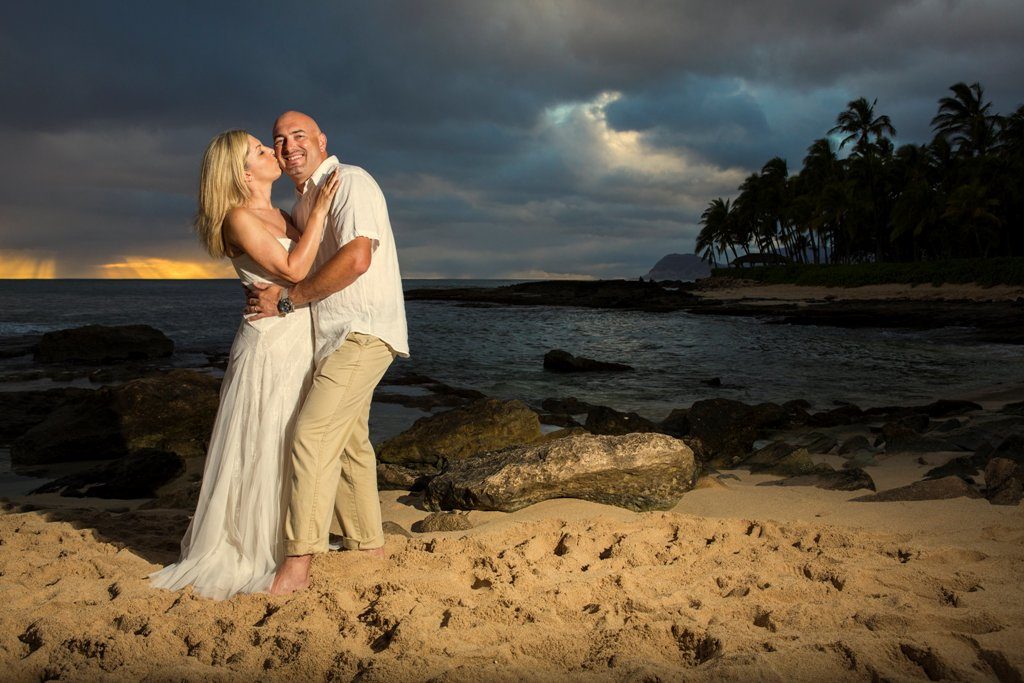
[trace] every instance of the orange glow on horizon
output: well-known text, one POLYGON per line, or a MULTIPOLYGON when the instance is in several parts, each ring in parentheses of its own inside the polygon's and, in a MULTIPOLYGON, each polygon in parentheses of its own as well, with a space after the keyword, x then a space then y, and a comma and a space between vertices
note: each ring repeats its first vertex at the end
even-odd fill
POLYGON ((7 250, 0 250, 0 279, 54 279, 56 275, 56 259, 51 257, 42 257, 34 256, 29 252, 23 252, 7 250))
POLYGON ((195 261, 176 260, 151 257, 127 256, 122 262, 103 264, 96 268, 98 277, 106 279, 211 279, 236 277, 236 273, 229 262, 195 261))

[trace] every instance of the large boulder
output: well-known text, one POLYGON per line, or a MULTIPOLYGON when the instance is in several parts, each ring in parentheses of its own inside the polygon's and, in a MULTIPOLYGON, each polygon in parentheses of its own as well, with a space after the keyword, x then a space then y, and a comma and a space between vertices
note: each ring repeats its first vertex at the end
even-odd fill
POLYGON ((128 360, 145 360, 167 357, 173 353, 174 347, 172 340, 158 330, 147 325, 106 326, 100 325, 90 325, 82 327, 45 333, 39 340, 34 356, 37 361, 52 363, 102 364, 128 360))
POLYGON ((674 505, 682 494, 693 488, 699 468, 689 447, 681 441, 663 434, 630 434, 622 436, 600 436, 578 435, 539 444, 507 449, 468 459, 451 461, 427 486, 424 502, 431 509, 467 509, 513 511, 547 499, 568 497, 624 507, 636 511, 668 509, 674 505))
POLYGON ((610 371, 631 371, 635 369, 628 365, 617 363, 599 361, 583 357, 577 357, 563 350, 556 349, 546 353, 544 357, 543 366, 545 370, 564 373, 579 372, 610 371))
POLYGON ((418 419, 410 429, 382 443, 377 450, 378 459, 383 463, 437 465, 443 460, 463 459, 485 452, 528 443, 540 438, 541 432, 538 416, 523 403, 515 400, 480 399, 463 407, 418 419))
POLYGON ((165 374, 139 379, 120 386, 102 388, 64 403, 13 442, 11 448, 12 462, 16 465, 36 465, 57 462, 112 459, 122 457, 135 450, 149 448, 172 452, 184 458, 204 456, 218 405, 220 380, 207 374, 186 370, 175 370, 165 374))

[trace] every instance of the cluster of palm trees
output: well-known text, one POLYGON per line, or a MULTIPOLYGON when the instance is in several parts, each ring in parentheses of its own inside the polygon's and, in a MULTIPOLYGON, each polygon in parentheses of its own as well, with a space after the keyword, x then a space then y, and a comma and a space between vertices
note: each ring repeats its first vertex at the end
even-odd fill
POLYGON ((931 123, 935 136, 929 144, 894 147, 892 139, 897 133, 888 116, 876 113, 876 102, 861 98, 851 101, 828 133, 839 141, 835 147, 830 136, 813 141, 800 171, 790 176, 785 159, 775 157, 743 181, 735 200, 715 198, 703 213, 695 252, 712 265, 725 261, 843 263, 1024 255, 1024 105, 1005 118, 993 112, 981 85, 960 83, 951 86, 952 96, 940 98, 938 112, 931 123), (838 155, 849 147, 845 158, 838 155))

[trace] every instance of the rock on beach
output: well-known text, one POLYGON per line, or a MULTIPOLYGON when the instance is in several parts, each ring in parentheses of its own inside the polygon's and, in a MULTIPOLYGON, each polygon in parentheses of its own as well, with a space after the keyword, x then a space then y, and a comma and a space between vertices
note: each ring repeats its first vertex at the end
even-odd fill
POLYGON ((417 420, 411 428, 380 445, 377 450, 379 462, 401 465, 437 465, 444 459, 461 459, 485 452, 531 442, 541 438, 540 423, 537 414, 520 401, 505 401, 494 399, 481 399, 465 406, 417 420))
POLYGON ((569 497, 628 508, 637 511, 669 509, 686 492, 693 488, 699 469, 691 449, 680 440, 662 434, 630 434, 622 436, 577 435, 543 443, 507 449, 467 459, 452 461, 427 485, 424 502, 431 509, 465 509, 513 511, 547 499, 569 497))
POLYGON ((117 326, 90 325, 82 327, 48 332, 42 335, 35 350, 35 360, 50 363, 103 364, 126 360, 144 360, 168 357, 173 353, 174 343, 163 332, 147 325, 131 325, 117 326))

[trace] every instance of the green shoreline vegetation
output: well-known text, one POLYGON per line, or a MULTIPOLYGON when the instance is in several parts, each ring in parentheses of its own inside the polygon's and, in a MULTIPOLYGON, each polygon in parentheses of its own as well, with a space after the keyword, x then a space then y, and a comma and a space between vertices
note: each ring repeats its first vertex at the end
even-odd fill
POLYGON ((764 284, 792 284, 804 286, 849 287, 889 284, 931 285, 954 284, 976 284, 987 287, 998 285, 1024 286, 1024 257, 997 257, 902 263, 807 264, 794 264, 740 268, 717 268, 712 271, 712 277, 742 278, 764 284))
POLYGON ((1005 117, 994 112, 979 83, 951 85, 952 96, 939 98, 937 115, 930 122, 935 137, 927 144, 893 145, 896 130, 889 117, 876 111, 877 102, 862 97, 848 103, 826 135, 810 144, 800 172, 791 175, 784 159, 776 156, 742 182, 734 199, 714 198, 701 216, 695 252, 715 268, 724 261, 730 265, 821 264, 850 264, 829 275, 815 268, 765 268, 763 275, 744 270, 744 277, 768 281, 835 282, 967 282, 1021 284, 1021 266, 1011 261, 995 264, 999 257, 1024 257, 1024 104, 1005 117), (885 269, 884 264, 933 263, 934 267, 885 269), (992 265, 975 264, 971 259, 993 261, 992 265))

